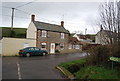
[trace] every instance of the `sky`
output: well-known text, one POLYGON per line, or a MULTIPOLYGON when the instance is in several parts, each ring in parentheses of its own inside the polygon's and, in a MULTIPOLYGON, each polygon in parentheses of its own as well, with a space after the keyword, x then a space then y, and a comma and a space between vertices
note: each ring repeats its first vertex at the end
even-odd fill
POLYGON ((2 24, 1 22, 0 27, 11 27, 11 15, 12 9, 10 8, 15 8, 14 17, 14 27, 27 28, 28 28, 29 25, 31 20, 31 15, 34 14, 35 16, 35 20, 38 21, 54 24, 60 25, 60 22, 63 21, 64 21, 64 27, 72 33, 75 31, 85 34, 85 30, 87 27, 87 34, 96 34, 99 30, 99 28, 97 24, 99 21, 99 11, 98 13, 99 5, 102 3, 98 2, 37 2, 33 1, 31 2, 2 2, 2 14, 0 14, 2 17, 2 24))

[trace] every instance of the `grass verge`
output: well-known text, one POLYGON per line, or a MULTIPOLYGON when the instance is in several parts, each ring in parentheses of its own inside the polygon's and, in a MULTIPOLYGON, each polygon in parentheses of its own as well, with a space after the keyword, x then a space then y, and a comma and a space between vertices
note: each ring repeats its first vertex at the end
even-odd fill
POLYGON ((75 78, 78 79, 120 79, 120 78, 119 78, 117 73, 119 73, 115 70, 107 69, 107 68, 100 66, 102 67, 93 66, 89 66, 87 67, 81 68, 79 71, 75 73, 75 78))

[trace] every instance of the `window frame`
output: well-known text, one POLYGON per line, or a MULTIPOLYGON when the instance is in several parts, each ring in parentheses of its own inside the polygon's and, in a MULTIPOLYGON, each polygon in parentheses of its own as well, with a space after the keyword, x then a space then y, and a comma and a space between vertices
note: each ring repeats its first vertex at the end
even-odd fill
POLYGON ((80 48, 80 45, 75 45, 75 49, 81 49, 80 48), (78 48, 78 47, 79 47, 79 48, 78 48))
POLYGON ((64 39, 65 37, 65 33, 60 33, 61 39, 64 39))
POLYGON ((70 43, 68 49, 72 49, 72 45, 70 43))
POLYGON ((65 43, 60 43, 60 49, 63 50, 65 45, 63 44, 65 43), (61 47, 62 45, 62 49, 61 47))
POLYGON ((46 49, 46 43, 41 43, 41 48, 43 49, 46 49), (45 46, 45 48, 42 48, 43 46, 44 44, 45 46))
POLYGON ((42 30, 42 37, 46 37, 47 35, 47 31, 46 30, 42 30), (44 36, 44 34, 45 34, 45 35, 44 36))

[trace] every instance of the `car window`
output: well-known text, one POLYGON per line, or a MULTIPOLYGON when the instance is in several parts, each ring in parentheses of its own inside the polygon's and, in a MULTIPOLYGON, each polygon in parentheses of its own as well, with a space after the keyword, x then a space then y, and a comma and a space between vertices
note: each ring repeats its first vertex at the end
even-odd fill
POLYGON ((34 51, 34 48, 29 48, 29 50, 34 51))
POLYGON ((39 48, 35 48, 35 50, 39 50, 39 48))

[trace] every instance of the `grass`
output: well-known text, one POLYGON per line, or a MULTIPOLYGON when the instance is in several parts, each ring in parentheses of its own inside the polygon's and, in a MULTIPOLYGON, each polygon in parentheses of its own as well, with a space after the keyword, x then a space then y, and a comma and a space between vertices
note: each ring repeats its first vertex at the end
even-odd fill
POLYGON ((118 76, 117 72, 118 73, 116 70, 114 70, 108 69, 104 67, 90 66, 82 68, 77 72, 75 74, 75 78, 78 79, 120 79, 118 76))
MULTIPOLYGON (((14 33, 13 37, 20 38, 25 38, 26 36, 26 30, 28 29, 24 28, 13 28, 14 33)), ((0 29, 2 29, 2 36, 5 37, 10 37, 11 33, 11 28, 9 27, 1 27, 0 29)))
POLYGON ((87 61, 86 60, 85 58, 81 58, 81 59, 73 61, 62 63, 57 66, 59 66, 63 67, 67 69, 69 67, 73 66, 74 65, 83 64, 87 61))

